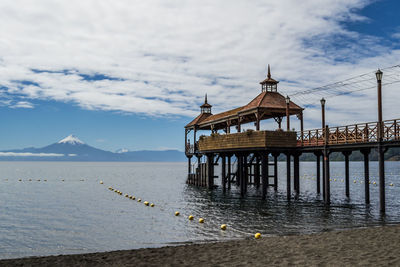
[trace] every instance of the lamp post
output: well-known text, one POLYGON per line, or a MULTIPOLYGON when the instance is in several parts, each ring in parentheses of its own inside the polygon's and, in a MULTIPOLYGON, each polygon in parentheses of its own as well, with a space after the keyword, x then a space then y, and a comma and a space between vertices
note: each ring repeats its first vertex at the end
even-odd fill
POLYGON ((325 126, 325 105, 326 101, 323 97, 320 101, 321 105, 322 119, 322 128, 324 132, 325 126))
POLYGON ((384 213, 385 211, 385 187, 384 164, 384 151, 382 146, 383 134, 382 111, 382 79, 383 73, 379 68, 378 71, 374 74, 376 74, 377 83, 378 105, 378 141, 378 150, 379 172, 379 182, 380 208, 380 212, 384 213))
POLYGON ((377 72, 376 71, 377 86, 377 90, 378 98, 377 96, 378 102, 378 137, 379 141, 382 141, 383 134, 382 129, 382 88, 382 78, 383 74, 381 70, 379 68, 377 72))
POLYGON ((286 102, 286 110, 287 126, 287 131, 290 131, 290 119, 289 110, 290 100, 289 96, 286 96, 285 100, 286 102))

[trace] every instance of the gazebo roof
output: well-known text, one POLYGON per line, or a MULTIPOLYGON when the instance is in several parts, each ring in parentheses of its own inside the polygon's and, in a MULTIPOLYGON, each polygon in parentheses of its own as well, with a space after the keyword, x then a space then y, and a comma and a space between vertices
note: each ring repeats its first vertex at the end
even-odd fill
MULTIPOLYGON (((284 110, 283 116, 286 114, 286 100, 284 96, 277 92, 270 92, 266 91, 261 93, 249 103, 243 107, 240 111, 240 113, 245 113, 251 111, 255 109, 264 109, 273 111, 276 110, 284 110)), ((290 100, 289 109, 290 114, 297 114, 297 112, 300 112, 304 109, 290 100)))
POLYGON ((193 120, 188 124, 184 127, 187 128, 189 128, 197 125, 208 118, 209 117, 213 115, 210 113, 202 113, 200 114, 193 120))
MULTIPOLYGON (((269 90, 262 90, 262 92, 246 105, 233 109, 212 115, 211 113, 203 113, 198 116, 184 128, 187 128, 196 126, 200 129, 211 129, 212 126, 215 129, 222 129, 228 124, 232 126, 239 124, 239 116, 241 119, 240 123, 246 123, 266 119, 286 116, 286 100, 284 96, 277 92, 275 86, 275 91, 269 90)), ((302 114, 303 108, 291 101, 289 103, 289 114, 292 115, 302 114)), ((268 74, 266 79, 259 84, 276 84, 279 82, 271 78, 270 68, 268 64, 268 74)), ((205 101, 202 107, 208 105, 206 96, 205 101)))

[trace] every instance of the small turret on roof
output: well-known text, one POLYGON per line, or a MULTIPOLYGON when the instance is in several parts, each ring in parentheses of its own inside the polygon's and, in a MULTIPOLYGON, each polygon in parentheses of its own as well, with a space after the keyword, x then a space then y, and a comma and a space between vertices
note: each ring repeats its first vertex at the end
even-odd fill
POLYGON ((273 92, 277 92, 277 84, 280 82, 271 78, 271 75, 270 66, 268 63, 268 71, 267 78, 261 82, 260 83, 262 86, 262 92, 268 91, 273 92))
POLYGON ((212 105, 208 104, 207 99, 207 94, 205 94, 205 99, 204 104, 200 106, 201 110, 201 113, 210 113, 211 115, 211 109, 212 105))
POLYGON ((206 93, 204 103, 200 106, 201 110, 201 114, 198 115, 195 119, 185 126, 185 128, 192 128, 196 126, 203 121, 212 115, 211 111, 212 105, 209 104, 207 100, 207 95, 206 93))

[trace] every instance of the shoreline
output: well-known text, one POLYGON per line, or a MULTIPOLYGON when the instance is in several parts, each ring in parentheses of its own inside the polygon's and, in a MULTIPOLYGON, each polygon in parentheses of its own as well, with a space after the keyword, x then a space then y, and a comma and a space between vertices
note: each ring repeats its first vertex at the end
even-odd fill
POLYGON ((258 240, 253 239, 223 242, 219 242, 149 248, 81 254, 21 258, 0 260, 0 266, 191 266, 195 265, 204 266, 264 266, 268 265, 277 266, 291 266, 295 265, 306 266, 315 266, 320 265, 339 266, 400 265, 400 225, 392 225, 362 228, 356 228, 347 230, 324 232, 315 234, 303 235, 264 237, 258 240))

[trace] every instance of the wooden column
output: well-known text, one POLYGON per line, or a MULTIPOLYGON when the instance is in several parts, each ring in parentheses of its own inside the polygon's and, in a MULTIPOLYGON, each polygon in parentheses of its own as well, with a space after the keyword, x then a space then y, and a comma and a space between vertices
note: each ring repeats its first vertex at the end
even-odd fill
POLYGON ((191 174, 191 160, 192 156, 188 156, 187 159, 188 157, 188 174, 191 174))
POLYGON ((209 189, 212 189, 214 185, 214 154, 210 153, 211 154, 207 154, 207 179, 208 177, 207 185, 209 189))
POLYGON ((349 168, 349 156, 351 153, 351 151, 344 151, 343 154, 345 157, 345 193, 347 198, 351 197, 350 196, 350 191, 349 187, 350 185, 349 168))
POLYGON ((329 157, 330 151, 327 149, 324 150, 324 154, 325 178, 325 186, 324 190, 325 194, 325 203, 329 205, 330 203, 330 174, 329 157))
POLYGON ((370 184, 369 175, 369 159, 370 149, 365 149, 361 150, 362 155, 363 153, 364 159, 364 181, 365 199, 365 203, 368 204, 370 203, 370 195, 369 182, 370 184))
POLYGON ((228 157, 228 190, 232 189, 231 188, 231 159, 232 155, 229 154, 228 157))
POLYGON ((293 155, 294 161, 294 186, 296 198, 298 198, 300 191, 300 187, 299 170, 299 158, 300 154, 297 153, 293 155))
POLYGON ((320 186, 321 188, 320 184, 321 176, 320 164, 320 160, 321 154, 318 152, 315 153, 316 157, 316 171, 317 175, 316 179, 317 193, 319 196, 320 192, 320 186))
POLYGON ((240 193, 242 197, 244 196, 243 175, 243 156, 239 154, 237 156, 237 182, 239 183, 240 187, 240 193))
POLYGON ((198 158, 197 165, 197 169, 198 171, 196 173, 195 184, 196 186, 200 186, 200 180, 202 176, 202 171, 201 167, 202 169, 201 162, 201 157, 198 153, 197 155, 197 160, 198 158))
POLYGON ((274 154, 274 191, 277 191, 278 187, 278 158, 279 154, 274 154))
POLYGON ((324 201, 326 197, 325 192, 326 194, 325 189, 325 168, 324 155, 322 152, 322 191, 324 201))
POLYGON ((384 149, 381 142, 379 142, 378 147, 378 152, 379 172, 379 186, 380 206, 380 212, 383 213, 385 212, 385 186, 384 159, 384 149))
POLYGON ((260 160, 259 155, 256 155, 256 161, 255 165, 254 176, 255 184, 257 188, 260 186, 260 160))
POLYGON ((248 160, 248 156, 246 153, 243 158, 244 176, 243 174, 244 187, 244 191, 245 195, 247 193, 247 189, 249 180, 249 177, 248 173, 249 175, 248 168, 249 167, 248 160))
POLYGON ((222 155, 221 158, 222 163, 221 170, 221 176, 222 180, 223 192, 226 192, 226 159, 225 155, 222 155))
POLYGON ((287 160, 287 199, 290 200, 291 196, 291 169, 290 154, 288 153, 286 154, 287 160))
POLYGON ((301 112, 300 117, 300 123, 301 139, 301 143, 303 144, 304 133, 304 129, 303 116, 303 112, 301 112))
POLYGON ((255 113, 256 119, 256 131, 259 131, 260 129, 260 115, 258 111, 255 113))
POLYGON ((262 173, 261 171, 262 179, 262 199, 265 199, 266 197, 268 182, 268 174, 269 176, 268 167, 268 152, 265 156, 265 153, 262 153, 261 156, 261 163, 262 173))

